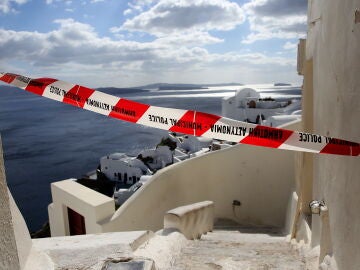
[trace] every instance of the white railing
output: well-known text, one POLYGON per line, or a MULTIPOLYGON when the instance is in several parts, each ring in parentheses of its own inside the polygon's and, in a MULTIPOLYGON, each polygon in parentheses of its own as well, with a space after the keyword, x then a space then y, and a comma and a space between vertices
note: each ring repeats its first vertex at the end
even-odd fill
POLYGON ((167 212, 164 217, 164 230, 169 229, 175 229, 182 233, 187 239, 199 239, 201 235, 213 230, 214 216, 214 203, 211 201, 205 201, 187 205, 178 207, 167 212))

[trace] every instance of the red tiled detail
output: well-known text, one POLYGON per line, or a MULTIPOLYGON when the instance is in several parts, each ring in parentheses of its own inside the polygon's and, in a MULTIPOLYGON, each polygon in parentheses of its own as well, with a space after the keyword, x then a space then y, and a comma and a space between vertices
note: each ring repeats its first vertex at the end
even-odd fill
POLYGON ((83 108, 86 101, 95 91, 95 90, 85 87, 77 85, 76 85, 66 93, 63 100, 64 103, 70 104, 77 107, 83 108))
POLYGON ((40 78, 36 79, 32 79, 26 87, 25 90, 26 90, 35 94, 39 95, 43 95, 43 93, 46 87, 51 84, 57 81, 56 79, 48 78, 40 78))
POLYGON ((196 131, 196 135, 199 136, 203 135, 206 132, 222 117, 216 115, 205 113, 200 112, 196 112, 195 118, 195 122, 203 124, 202 125, 202 129, 200 130, 197 129, 196 131))
POLYGON ((287 140, 293 133, 293 131, 280 129, 269 127, 262 126, 258 126, 251 130, 250 129, 249 135, 240 141, 240 143, 261 146, 269 147, 273 148, 277 148, 287 140))
POLYGON ((327 144, 319 153, 330 154, 347 155, 352 156, 356 156, 360 155, 360 145, 357 143, 353 143, 348 141, 337 139, 334 140, 334 141, 327 144))
POLYGON ((120 99, 116 105, 113 108, 109 115, 109 117, 111 117, 119 119, 130 122, 136 123, 143 115, 148 109, 150 105, 140 103, 125 99, 120 99))
POLYGON ((1 77, 0 80, 6 83, 7 83, 11 84, 15 79, 15 78, 20 75, 15 74, 7 73, 1 77))
POLYGON ((199 136, 203 135, 203 134, 209 130, 211 126, 217 122, 221 117, 220 117, 216 115, 199 112, 191 111, 192 110, 188 111, 177 121, 176 125, 172 126, 170 129, 170 131, 182 133, 199 136), (195 134, 194 132, 195 129, 195 134))

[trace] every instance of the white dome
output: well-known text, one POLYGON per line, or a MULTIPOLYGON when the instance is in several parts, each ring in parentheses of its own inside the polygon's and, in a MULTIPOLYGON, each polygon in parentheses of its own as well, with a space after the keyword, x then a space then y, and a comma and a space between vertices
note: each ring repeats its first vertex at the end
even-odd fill
POLYGON ((260 94, 254 89, 250 88, 242 88, 236 91, 235 100, 237 106, 240 107, 245 107, 248 101, 252 99, 250 98, 254 98, 254 100, 256 100, 260 98, 260 94))
POLYGON ((256 98, 260 98, 260 95, 255 89, 251 88, 242 88, 238 90, 237 90, 236 94, 236 98, 241 99, 252 97, 256 98))

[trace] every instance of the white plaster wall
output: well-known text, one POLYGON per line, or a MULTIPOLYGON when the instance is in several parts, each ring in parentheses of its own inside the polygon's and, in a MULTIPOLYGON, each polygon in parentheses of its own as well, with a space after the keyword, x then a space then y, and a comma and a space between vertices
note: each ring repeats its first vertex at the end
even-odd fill
MULTIPOLYGON (((159 230, 162 226, 163 215, 169 210, 184 205, 206 200, 214 201, 215 207, 215 218, 229 218, 243 224, 266 225, 284 227, 288 202, 294 187, 294 152, 288 151, 243 145, 238 145, 227 149, 214 152, 173 165, 160 171, 125 203, 117 211, 108 223, 103 226, 104 231, 138 230, 140 229, 159 230), (233 199, 241 201, 241 206, 232 206, 233 199)), ((299 126, 299 122, 287 128, 296 130, 299 126)))
POLYGON ((51 188, 53 203, 49 205, 48 209, 51 232, 51 236, 64 236, 69 235, 69 231, 67 207, 70 208, 83 216, 85 220, 86 233, 89 234, 102 232, 102 227, 100 223, 110 218, 113 214, 115 210, 115 204, 113 199, 101 194, 78 183, 72 180, 66 180, 57 182, 51 184, 51 188))
POLYGON ((13 226, 18 254, 21 269, 23 269, 30 254, 30 252, 32 248, 32 241, 26 224, 24 219, 17 206, 9 190, 9 195, 12 219, 13 226))
POLYGON ((222 99, 222 114, 220 115, 230 118, 234 118, 235 114, 235 96, 231 96, 233 97, 227 97, 222 99))
POLYGON ((14 270, 19 269, 23 269, 25 265, 32 247, 32 243, 28 229, 24 220, 10 192, 7 187, 4 163, 1 136, 0 139, 0 269, 10 269, 14 270))
POLYGON ((298 196, 296 192, 295 191, 290 194, 287 209, 286 218, 285 223, 284 230, 283 230, 286 235, 290 235, 292 232, 297 213, 296 210, 297 210, 298 196))
POLYGON ((2 149, 1 136, 0 138, 0 269, 13 269, 15 270, 20 269, 20 262, 17 249, 17 245, 15 237, 15 233, 12 216, 9 195, 5 175, 5 169, 3 159, 3 153, 2 149))
MULTIPOLYGON (((313 22, 309 27, 309 32, 307 44, 307 58, 313 57, 314 81, 314 132, 321 134, 358 142, 360 141, 360 23, 355 23, 355 12, 360 10, 360 0, 328 0, 324 1, 314 0, 309 2, 309 21, 313 22)), ((348 157, 325 155, 315 156, 314 167, 314 199, 324 199, 329 208, 329 237, 331 237, 333 254, 339 269, 350 270, 360 269, 360 213, 358 208, 360 204, 360 159, 356 157, 348 157)), ((315 241, 319 242, 320 224, 320 219, 314 219, 313 226, 313 237, 315 241)))

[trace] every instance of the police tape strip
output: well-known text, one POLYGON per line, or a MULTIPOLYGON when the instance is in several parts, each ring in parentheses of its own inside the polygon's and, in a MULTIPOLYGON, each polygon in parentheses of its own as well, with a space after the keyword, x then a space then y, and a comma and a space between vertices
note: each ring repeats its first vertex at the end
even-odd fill
POLYGON ((360 145, 358 143, 307 133, 263 126, 239 121, 211 114, 196 111, 176 109, 152 106, 117 97, 85 87, 50 78, 39 78, 35 79, 11 73, 0 73, 0 80, 38 95, 42 96, 114 118, 138 124, 170 131, 245 144, 289 150, 326 154, 331 154, 353 156, 360 156, 360 145))

